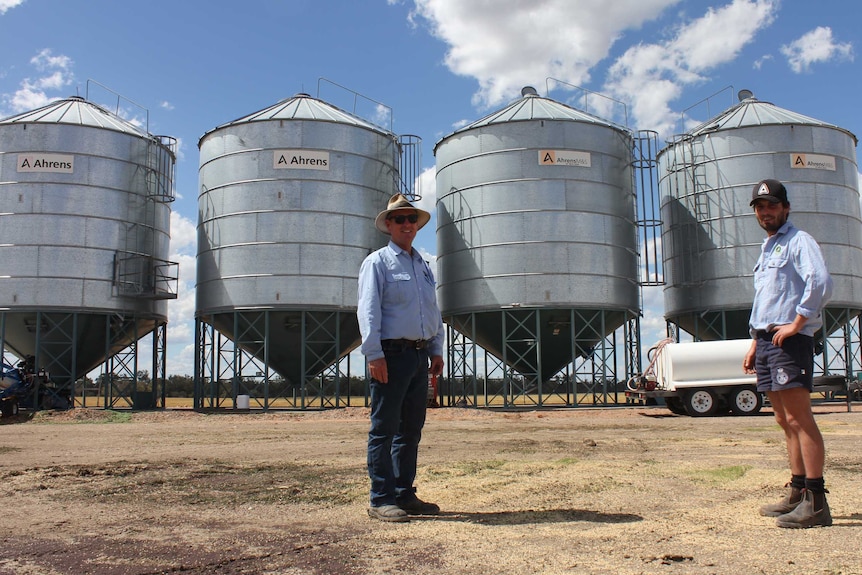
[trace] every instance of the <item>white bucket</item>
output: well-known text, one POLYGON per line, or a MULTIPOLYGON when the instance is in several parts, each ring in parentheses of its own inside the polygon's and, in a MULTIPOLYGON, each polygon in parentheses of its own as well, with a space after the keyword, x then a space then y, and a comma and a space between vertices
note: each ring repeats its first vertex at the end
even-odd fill
POLYGON ((236 409, 249 409, 250 401, 250 395, 236 395, 236 409))

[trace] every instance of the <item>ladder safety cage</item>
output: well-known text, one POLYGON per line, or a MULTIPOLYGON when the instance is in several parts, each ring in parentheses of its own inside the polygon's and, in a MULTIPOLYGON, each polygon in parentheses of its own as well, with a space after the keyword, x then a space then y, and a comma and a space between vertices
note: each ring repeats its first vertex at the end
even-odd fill
POLYGON ((113 288, 116 296, 132 297, 146 299, 176 299, 178 295, 179 264, 144 254, 124 251, 116 251, 114 256, 113 277, 113 288))

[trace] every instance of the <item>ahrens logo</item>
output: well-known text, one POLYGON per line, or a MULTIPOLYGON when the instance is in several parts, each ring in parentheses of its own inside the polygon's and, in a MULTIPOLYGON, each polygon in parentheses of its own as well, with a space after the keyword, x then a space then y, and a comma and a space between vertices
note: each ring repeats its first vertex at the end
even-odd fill
POLYGON ((539 150, 538 157, 538 161, 539 165, 548 166, 557 166, 578 167, 587 168, 591 167, 591 154, 588 152, 569 150, 539 150))
POLYGON ((760 186, 760 187, 758 191, 758 195, 769 195, 770 191, 767 185, 765 183, 760 186))

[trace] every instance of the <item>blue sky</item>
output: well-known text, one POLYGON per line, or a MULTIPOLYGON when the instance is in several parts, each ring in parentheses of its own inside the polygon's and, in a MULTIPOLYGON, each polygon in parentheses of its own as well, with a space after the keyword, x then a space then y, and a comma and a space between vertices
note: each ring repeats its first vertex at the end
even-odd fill
MULTIPOLYGON (((568 83, 625 103, 629 128, 655 130, 664 138, 683 131, 682 112, 692 121, 704 121, 736 103, 735 92, 746 87, 760 99, 862 135, 861 78, 858 66, 860 3, 843 0, 578 0, 150 0, 143 2, 96 0, 0 0, 0 118, 36 108, 52 100, 80 94, 113 110, 121 94, 120 114, 137 122, 146 119, 149 132, 178 138, 177 200, 173 205, 171 259, 180 263, 180 297, 169 304, 168 373, 193 373, 194 261, 200 136, 218 126, 304 91, 351 112, 354 105, 353 91, 392 110, 382 125, 397 134, 415 134, 423 138, 422 206, 434 213, 434 145, 441 137, 517 99, 523 86, 534 85, 540 94, 582 109, 582 92, 564 89, 568 83)), ((647 347, 664 336, 661 289, 646 290, 642 341, 647 347)), ((436 251, 433 221, 418 237, 417 246, 433 258, 436 251)), ((620 107, 594 111, 620 123, 620 107)), ((365 115, 362 99, 356 112, 365 115)))

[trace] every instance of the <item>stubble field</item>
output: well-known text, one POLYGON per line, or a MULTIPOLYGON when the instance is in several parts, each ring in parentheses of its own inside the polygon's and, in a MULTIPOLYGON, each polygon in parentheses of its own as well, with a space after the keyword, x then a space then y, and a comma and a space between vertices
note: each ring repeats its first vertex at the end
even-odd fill
POLYGON ((451 408, 430 410, 420 454, 419 497, 441 504, 441 516, 416 518, 405 524, 385 524, 368 519, 365 460, 368 409, 356 408, 304 413, 292 412, 205 414, 182 410, 129 413, 87 409, 41 413, 1 421, 0 430, 0 575, 137 575, 166 573, 235 574, 592 574, 862 574, 862 409, 857 403, 849 414, 844 404, 824 404, 815 409, 827 446, 827 485, 835 526, 808 530, 782 530, 756 512, 760 505, 780 498, 788 475, 782 435, 767 408, 760 416, 699 418, 674 416, 662 408, 578 409, 510 412, 451 408))

